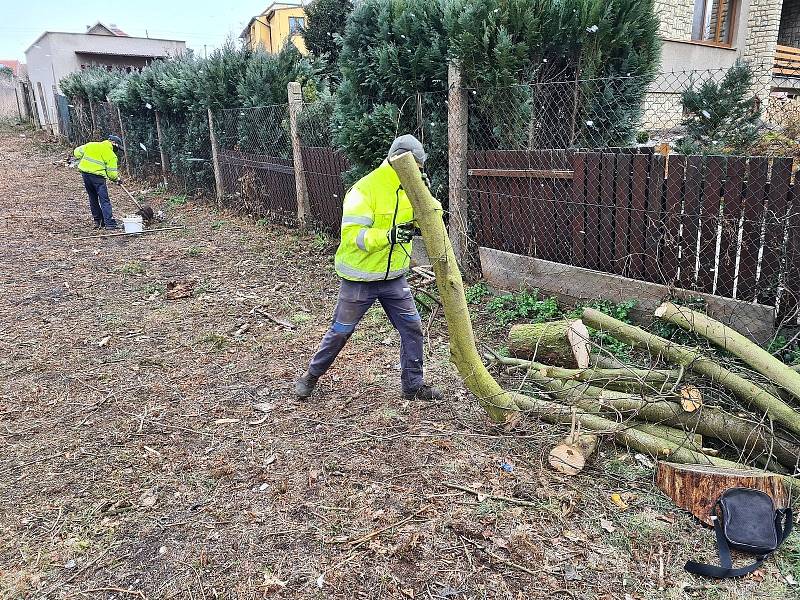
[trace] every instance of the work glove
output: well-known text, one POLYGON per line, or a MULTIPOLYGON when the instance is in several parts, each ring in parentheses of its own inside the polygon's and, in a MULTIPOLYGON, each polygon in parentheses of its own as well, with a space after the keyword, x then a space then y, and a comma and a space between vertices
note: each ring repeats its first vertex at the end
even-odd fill
POLYGON ((415 228, 413 223, 405 223, 403 224, 397 225, 388 230, 387 234, 387 238, 390 244, 407 244, 412 240, 415 232, 415 228))
POLYGON ((121 186, 123 182, 121 178, 117 178, 119 179, 114 180, 114 183, 121 186))

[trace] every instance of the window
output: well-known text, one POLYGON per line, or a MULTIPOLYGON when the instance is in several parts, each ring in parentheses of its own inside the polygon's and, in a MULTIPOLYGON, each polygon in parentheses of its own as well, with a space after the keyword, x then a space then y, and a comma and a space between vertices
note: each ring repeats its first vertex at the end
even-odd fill
POLYGON ((289 26, 290 34, 301 34, 305 26, 305 17, 289 17, 289 26))
POLYGON ((723 46, 732 46, 733 30, 735 26, 736 9, 738 8, 738 0, 695 0, 695 5, 692 37, 693 41, 700 41, 723 46))

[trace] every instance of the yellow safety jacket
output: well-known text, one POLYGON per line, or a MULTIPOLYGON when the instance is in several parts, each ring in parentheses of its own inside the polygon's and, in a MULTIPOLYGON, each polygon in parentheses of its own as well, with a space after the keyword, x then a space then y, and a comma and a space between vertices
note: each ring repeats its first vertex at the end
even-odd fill
POLYGON ((73 153, 74 157, 80 159, 78 166, 79 171, 100 176, 106 177, 112 181, 118 180, 118 161, 113 149, 113 144, 108 140, 98 142, 89 142, 74 149, 73 153))
POLYGON ((336 271, 339 276, 350 281, 378 281, 394 279, 404 275, 409 268, 412 243, 390 245, 387 235, 393 225, 400 225, 414 221, 413 209, 396 173, 386 160, 381 165, 357 182, 344 197, 341 227, 341 240, 335 256, 336 271))

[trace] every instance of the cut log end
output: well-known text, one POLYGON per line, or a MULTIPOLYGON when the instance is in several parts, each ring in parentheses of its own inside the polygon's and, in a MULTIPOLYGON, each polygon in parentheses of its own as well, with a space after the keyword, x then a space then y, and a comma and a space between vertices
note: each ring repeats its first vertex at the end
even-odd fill
POLYGON ((596 435, 586 434, 587 435, 569 436, 562 443, 554 447, 550 452, 548 458, 548 462, 553 468, 561 473, 568 475, 575 475, 581 472, 584 468, 589 458, 597 447, 598 439, 596 435))
POLYGON ((687 465, 664 462, 659 462, 656 478, 657 486, 680 507, 689 512, 701 521, 710 526, 716 502, 725 490, 735 487, 755 489, 768 494, 778 508, 787 506, 788 496, 782 476, 757 470, 728 468, 709 465, 687 465))

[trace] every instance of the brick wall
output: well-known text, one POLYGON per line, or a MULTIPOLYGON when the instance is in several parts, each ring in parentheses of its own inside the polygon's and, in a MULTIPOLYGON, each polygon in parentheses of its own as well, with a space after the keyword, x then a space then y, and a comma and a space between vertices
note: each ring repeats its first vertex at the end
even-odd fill
POLYGON ((800 0, 783 0, 783 9, 782 9, 778 42, 782 44, 796 47, 800 47, 800 0))
POLYGON ((655 10, 660 20, 659 34, 662 38, 677 40, 691 40, 694 8, 694 0, 655 0, 655 10))

